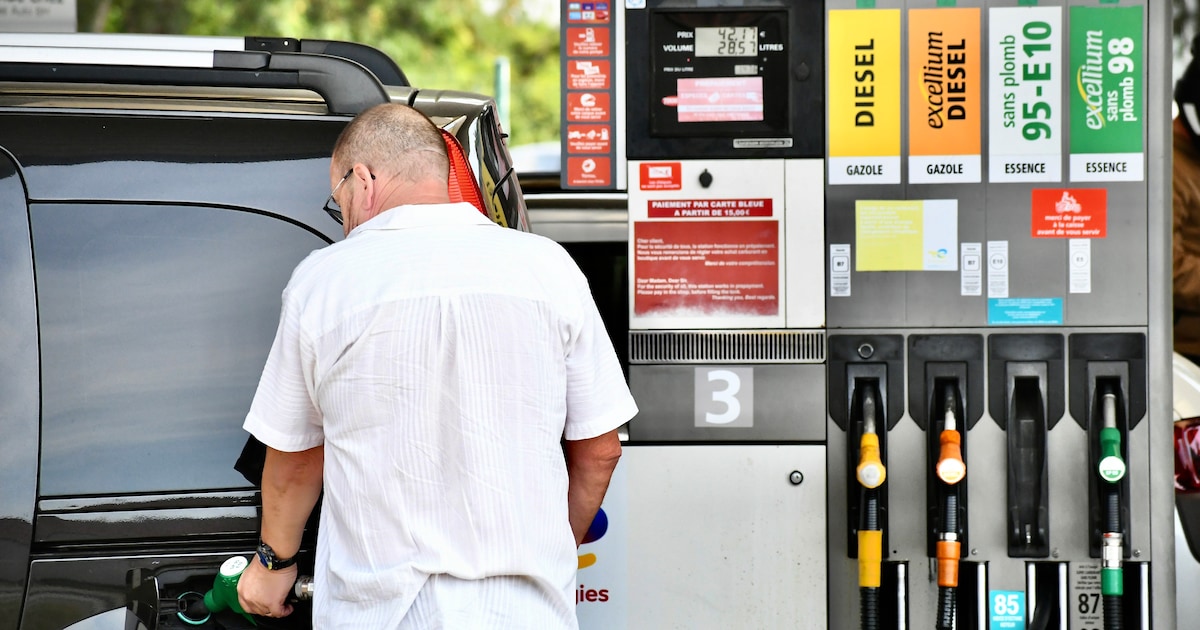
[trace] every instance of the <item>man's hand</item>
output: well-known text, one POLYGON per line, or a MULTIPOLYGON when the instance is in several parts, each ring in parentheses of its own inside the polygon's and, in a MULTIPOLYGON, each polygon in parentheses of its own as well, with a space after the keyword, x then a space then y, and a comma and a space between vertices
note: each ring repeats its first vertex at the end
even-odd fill
POLYGON ((256 558, 252 558, 249 565, 242 574, 237 586, 239 602, 243 610, 250 614, 276 618, 290 615, 294 609, 285 600, 291 591, 298 575, 297 565, 271 572, 256 558))

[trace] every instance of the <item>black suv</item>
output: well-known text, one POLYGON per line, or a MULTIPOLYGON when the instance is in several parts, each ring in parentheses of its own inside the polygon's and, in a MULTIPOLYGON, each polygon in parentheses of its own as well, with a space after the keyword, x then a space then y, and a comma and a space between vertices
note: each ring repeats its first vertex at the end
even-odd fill
MULTIPOLYGON (((259 496, 255 485, 233 467, 248 439, 241 427, 274 335, 281 293, 294 266, 310 252, 341 238, 341 228, 321 210, 329 191, 329 155, 337 134, 355 114, 379 102, 404 102, 426 113, 456 137, 477 177, 485 210, 499 223, 527 229, 524 206, 492 100, 479 94, 411 88, 397 65, 377 50, 349 43, 290 39, 48 35, 0 35, 0 629, 252 627, 249 620, 229 612, 202 622, 177 615, 181 604, 211 589, 220 564, 233 555, 250 556, 258 539, 259 496)), ((311 621, 302 611, 285 620, 257 619, 258 627, 307 627, 311 621)))

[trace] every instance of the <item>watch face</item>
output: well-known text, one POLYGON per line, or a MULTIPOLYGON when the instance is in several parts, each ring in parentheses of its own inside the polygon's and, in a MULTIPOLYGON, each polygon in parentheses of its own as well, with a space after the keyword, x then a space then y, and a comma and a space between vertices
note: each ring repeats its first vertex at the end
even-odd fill
POLYGON ((257 555, 261 563, 269 570, 276 570, 286 568, 294 564, 295 558, 281 560, 277 558, 272 548, 264 542, 260 542, 257 552, 257 555))

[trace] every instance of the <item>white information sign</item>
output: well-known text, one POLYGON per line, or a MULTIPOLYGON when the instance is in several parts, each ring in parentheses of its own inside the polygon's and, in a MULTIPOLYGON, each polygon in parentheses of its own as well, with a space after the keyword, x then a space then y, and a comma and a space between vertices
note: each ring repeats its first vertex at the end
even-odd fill
POLYGON ((989 298, 1007 298, 1009 289, 1009 247, 1008 241, 988 241, 987 246, 987 264, 988 273, 987 278, 989 298))
POLYGON ((960 291, 962 296, 982 296, 982 278, 983 274, 982 267, 983 259, 982 244, 977 242, 965 243, 961 244, 960 263, 961 272, 960 283, 960 291))
POLYGON ((829 264, 830 274, 830 297, 851 297, 851 244, 830 244, 830 260, 829 264))
POLYGON ((1062 134, 1063 106, 1061 96, 1063 61, 1062 7, 1010 7, 989 9, 989 127, 988 132, 989 160, 989 180, 995 182, 1059 182, 1062 178, 1062 134))
POLYGON ((1091 276, 1091 239, 1069 239, 1069 293, 1092 293, 1091 276))

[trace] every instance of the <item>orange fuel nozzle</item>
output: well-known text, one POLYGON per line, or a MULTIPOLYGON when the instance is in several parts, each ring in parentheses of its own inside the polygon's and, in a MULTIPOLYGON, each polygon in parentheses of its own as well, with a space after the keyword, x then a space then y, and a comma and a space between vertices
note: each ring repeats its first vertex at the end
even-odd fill
POLYGON ((940 435, 940 451, 936 469, 937 476, 945 483, 952 485, 961 481, 966 476, 966 466, 962 457, 961 446, 961 436, 957 430, 943 430, 940 435))

